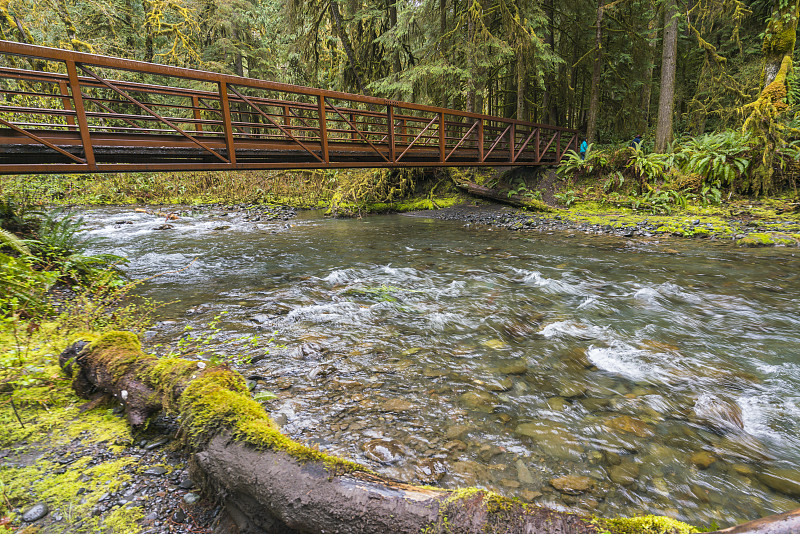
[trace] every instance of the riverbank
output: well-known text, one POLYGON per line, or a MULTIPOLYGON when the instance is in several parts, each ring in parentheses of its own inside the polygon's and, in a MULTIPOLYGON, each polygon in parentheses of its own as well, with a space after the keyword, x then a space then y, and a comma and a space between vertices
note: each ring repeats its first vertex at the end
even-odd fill
POLYGON ((698 238, 730 242, 742 247, 784 246, 791 247, 800 247, 800 210, 792 208, 789 202, 773 200, 760 201, 743 201, 717 209, 694 207, 668 215, 656 215, 604 208, 596 203, 582 203, 548 213, 544 212, 529 212, 525 210, 482 201, 469 201, 447 208, 432 211, 416 212, 416 215, 445 220, 457 220, 473 224, 480 224, 503 228, 514 231, 525 230, 544 232, 577 232, 608 235, 630 238, 669 237, 698 238))

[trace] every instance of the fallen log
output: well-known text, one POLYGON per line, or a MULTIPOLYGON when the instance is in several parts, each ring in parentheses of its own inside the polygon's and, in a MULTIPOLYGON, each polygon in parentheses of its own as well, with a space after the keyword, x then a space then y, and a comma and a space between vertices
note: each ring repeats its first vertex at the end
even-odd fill
POLYGON ((531 210, 549 212, 556 211, 552 207, 539 200, 518 195, 505 193, 499 190, 480 185, 469 181, 463 180, 456 182, 456 186, 475 196, 485 198, 502 203, 531 210))
MULTIPOLYGON (((494 532, 536 534, 591 534, 606 532, 632 534, 675 534, 694 531, 691 526, 663 517, 649 523, 623 519, 605 520, 556 511, 510 499, 482 489, 471 488, 452 491, 409 485, 377 475, 358 463, 332 456, 287 438, 250 394, 243 377, 226 366, 209 366, 204 362, 175 358, 157 358, 143 353, 136 335, 125 332, 113 332, 73 344, 58 357, 62 369, 72 377, 74 391, 87 398, 107 393, 121 403, 130 425, 140 427, 161 410, 176 415, 180 426, 179 436, 189 455, 193 476, 205 493, 223 503, 225 512, 216 528, 217 533, 261 534, 266 533, 463 533, 494 532)), ((784 534, 798 530, 761 530, 729 531, 733 534, 784 534)))

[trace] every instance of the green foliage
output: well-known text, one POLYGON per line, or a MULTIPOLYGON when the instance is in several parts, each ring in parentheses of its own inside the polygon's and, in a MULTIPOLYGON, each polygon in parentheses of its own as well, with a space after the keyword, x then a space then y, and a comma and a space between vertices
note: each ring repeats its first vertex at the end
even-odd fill
POLYGON ((630 149, 630 158, 625 168, 632 169, 635 175, 641 183, 653 183, 662 177, 666 164, 664 154, 652 153, 646 154, 642 147, 640 142, 630 149))
POLYGON ((680 144, 675 157, 677 164, 684 173, 696 173, 703 177, 703 183, 708 186, 735 188, 739 185, 738 180, 744 175, 750 164, 748 157, 749 143, 750 135, 731 130, 711 134, 703 135, 691 138, 680 144))

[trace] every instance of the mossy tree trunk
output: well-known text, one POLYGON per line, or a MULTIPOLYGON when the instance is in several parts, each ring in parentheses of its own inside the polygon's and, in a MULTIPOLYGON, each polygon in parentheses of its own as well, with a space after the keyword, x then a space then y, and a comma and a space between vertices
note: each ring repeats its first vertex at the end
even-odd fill
MULTIPOLYGON (((666 518, 648 517, 606 520, 586 518, 531 505, 476 488, 452 491, 409 485, 386 479, 351 461, 333 457, 285 437, 249 392, 242 376, 227 367, 175 358, 157 358, 142 353, 138 338, 127 332, 112 332, 91 340, 77 342, 58 357, 63 370, 74 377, 73 386, 81 396, 109 395, 122 404, 131 426, 142 427, 151 416, 163 410, 178 416, 181 437, 191 458, 193 474, 209 497, 216 498, 225 508, 215 531, 220 534, 309 533, 327 532, 373 534, 452 533, 466 534, 488 532, 539 534, 596 534, 603 531, 615 534, 665 534, 693 528, 666 518)), ((753 522, 715 534, 791 534, 800 530, 800 511, 753 522)))
POLYGON ((779 115, 788 107, 786 102, 787 90, 787 76, 792 70, 792 61, 796 40, 796 34, 800 9, 800 0, 777 0, 771 17, 768 22, 762 48, 764 57, 761 80, 761 91, 756 101, 743 107, 746 117, 743 126, 743 131, 751 133, 755 161, 751 163, 752 170, 749 184, 745 184, 744 188, 755 194, 768 194, 776 187, 773 180, 777 149, 784 143, 781 127, 777 120, 779 115))

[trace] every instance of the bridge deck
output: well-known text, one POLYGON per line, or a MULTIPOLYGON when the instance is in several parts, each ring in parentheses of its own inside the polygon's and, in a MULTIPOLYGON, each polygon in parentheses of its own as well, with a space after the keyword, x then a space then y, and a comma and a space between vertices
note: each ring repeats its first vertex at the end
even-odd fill
POLYGON ((438 166, 524 166, 556 164, 568 149, 577 149, 577 132, 569 129, 454 110, 102 56, 0 41, 0 173, 66 173, 220 169, 257 169, 438 166))

